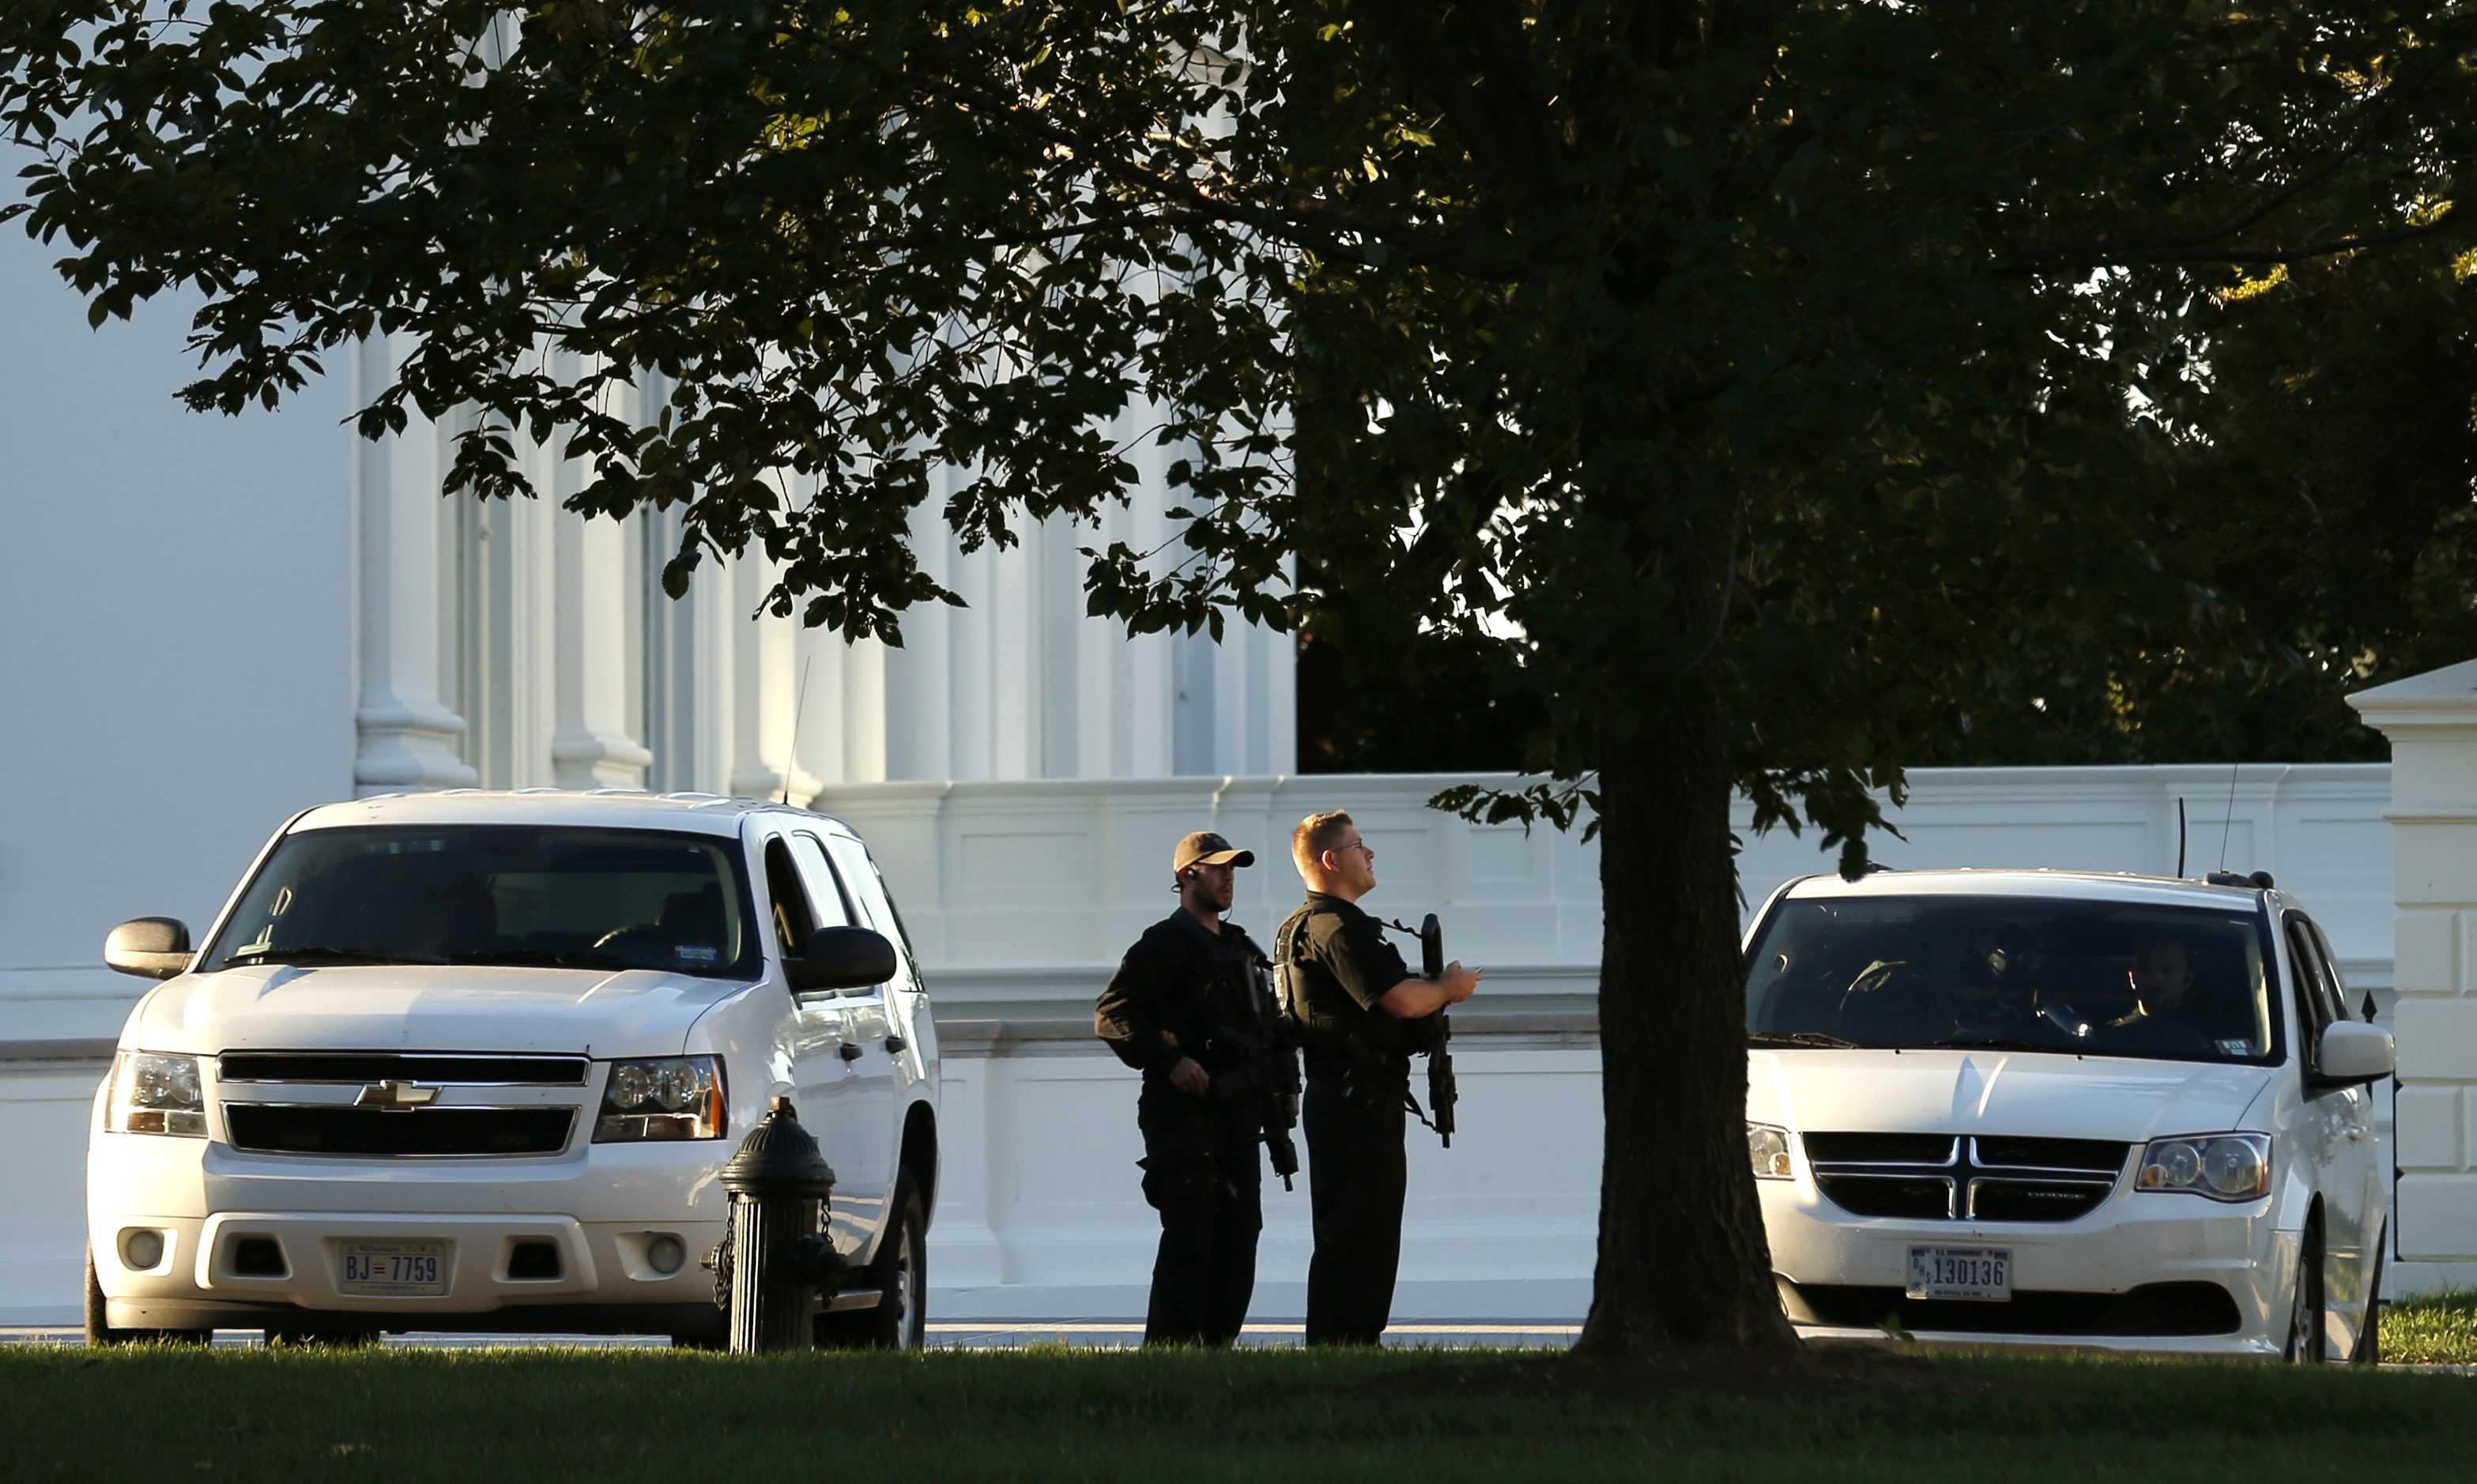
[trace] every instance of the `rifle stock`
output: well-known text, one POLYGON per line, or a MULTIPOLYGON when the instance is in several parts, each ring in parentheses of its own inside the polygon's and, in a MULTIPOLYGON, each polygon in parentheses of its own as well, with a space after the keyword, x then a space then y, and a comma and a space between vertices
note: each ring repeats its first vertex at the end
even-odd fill
MULTIPOLYGON (((1455 1126, 1454 1109, 1459 1095, 1449 1046, 1451 1030, 1448 1017, 1441 1009, 1423 1023, 1431 1119, 1444 1148, 1449 1149, 1455 1126)), ((1426 914, 1419 928, 1423 976, 1433 980, 1441 977, 1445 967, 1441 927, 1436 913, 1426 914)))

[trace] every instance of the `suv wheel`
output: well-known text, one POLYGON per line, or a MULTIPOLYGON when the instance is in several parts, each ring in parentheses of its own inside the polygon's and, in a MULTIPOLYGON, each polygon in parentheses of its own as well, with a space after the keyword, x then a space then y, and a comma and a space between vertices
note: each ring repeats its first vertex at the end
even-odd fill
POLYGON ((213 1329, 173 1329, 113 1328, 109 1322, 107 1301, 100 1285, 91 1247, 86 1251, 84 1323, 86 1344, 96 1348, 149 1343, 201 1347, 212 1343, 213 1329))
POLYGON ((871 1309, 820 1315, 816 1322, 816 1340, 821 1348, 917 1350, 924 1346, 926 1279, 925 1209, 908 1175, 899 1182, 892 1206, 895 1226, 884 1239, 871 1277, 882 1298, 871 1309))

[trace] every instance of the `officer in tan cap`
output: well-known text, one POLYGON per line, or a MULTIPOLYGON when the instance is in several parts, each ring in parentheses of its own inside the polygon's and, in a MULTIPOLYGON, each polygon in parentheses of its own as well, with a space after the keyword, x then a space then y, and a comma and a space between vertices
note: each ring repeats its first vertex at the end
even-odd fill
POLYGON ((1285 1085, 1295 1086, 1295 1059, 1283 1039, 1264 952, 1244 931, 1222 917, 1233 902, 1237 870, 1253 864, 1255 856, 1212 831, 1184 836, 1172 854, 1179 907, 1134 943, 1096 1003, 1095 1031, 1124 1062, 1144 1074, 1137 1110, 1145 1147, 1142 1189, 1162 1221, 1144 1343, 1229 1346, 1238 1335, 1251 1298, 1261 1218, 1261 1145, 1271 1131, 1265 1110, 1285 1085))

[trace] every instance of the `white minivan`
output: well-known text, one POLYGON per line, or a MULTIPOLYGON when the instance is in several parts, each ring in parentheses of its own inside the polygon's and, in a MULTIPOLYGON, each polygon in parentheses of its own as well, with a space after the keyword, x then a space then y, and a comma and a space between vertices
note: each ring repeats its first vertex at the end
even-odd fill
POLYGON ((704 795, 533 790, 404 795, 315 807, 279 829, 196 948, 182 923, 150 917, 114 930, 105 955, 114 969, 163 979, 132 1010, 94 1108, 88 1165, 88 1338, 202 1339, 217 1327, 253 1327, 274 1338, 368 1339, 385 1330, 650 1332, 711 1345, 726 1323, 705 1260, 725 1232, 719 1169, 776 1096, 788 1097, 835 1172, 829 1234, 850 1268, 816 1318, 822 1343, 914 1347, 922 1335, 926 1236, 938 1182, 938 1047, 929 1004, 892 903, 863 841, 838 821, 798 809, 704 795))
POLYGON ((2390 1035, 2355 1015, 2323 932, 2266 877, 2198 881, 2036 871, 1939 871, 1811 878, 1785 885, 1765 905, 1747 933, 1748 1141, 1780 1295, 1789 1319, 1807 1335, 2278 1356, 2374 1360, 2389 1209, 2388 1166, 2374 1124, 2373 1088, 2394 1070, 2390 1035))

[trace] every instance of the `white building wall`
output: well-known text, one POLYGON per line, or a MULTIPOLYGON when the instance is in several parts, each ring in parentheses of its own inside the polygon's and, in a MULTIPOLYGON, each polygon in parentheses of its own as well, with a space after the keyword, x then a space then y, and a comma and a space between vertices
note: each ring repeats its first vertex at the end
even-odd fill
POLYGON ((2395 1235, 2395 1285, 2406 1290, 2477 1287, 2477 660, 2359 693, 2350 703, 2391 742, 2394 758, 2388 822, 2393 865, 2397 1005, 2391 1018, 2398 1045, 2395 1235))
POLYGON ((283 410, 230 418, 188 414, 171 399, 197 371, 180 345, 188 307, 179 303, 96 330, 46 267, 65 247, 42 248, 13 227, 0 231, 0 1045, 114 1035, 136 982, 94 972, 104 932, 140 910, 205 919, 274 827, 300 808, 352 793, 357 695, 353 445, 337 424, 348 402, 341 383, 315 384, 283 410))

